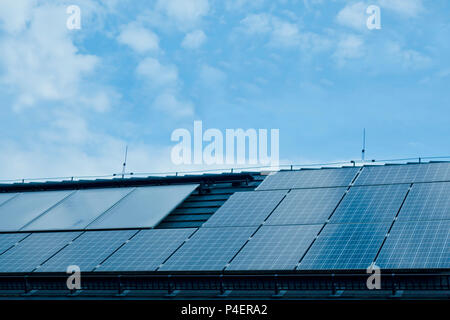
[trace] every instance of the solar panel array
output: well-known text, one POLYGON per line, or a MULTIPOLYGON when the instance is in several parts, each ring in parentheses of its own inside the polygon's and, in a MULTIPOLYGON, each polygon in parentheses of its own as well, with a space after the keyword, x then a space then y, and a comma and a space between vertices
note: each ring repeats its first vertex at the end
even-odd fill
POLYGON ((366 269, 372 264, 389 228, 390 223, 379 223, 375 224, 328 224, 325 227, 298 266, 298 270, 357 270, 366 269))
POLYGON ((297 264, 312 242, 318 233, 322 225, 301 225, 297 226, 262 226, 256 233, 225 270, 294 270, 297 264))
POLYGON ((409 188, 409 184, 402 184, 400 185, 363 186, 361 187, 352 187, 342 201, 332 217, 330 223, 366 223, 388 221, 392 222, 400 208, 409 188))
POLYGON ((396 222, 376 261, 376 265, 383 269, 404 269, 437 268, 450 268, 450 220, 444 220, 440 221, 426 221, 396 222))
POLYGON ((94 271, 155 271, 176 249, 182 245, 196 229, 155 229, 153 230, 143 230, 138 232, 134 237, 121 247, 94 271))
POLYGON ((346 188, 321 188, 317 189, 304 189, 292 190, 275 210, 268 219, 266 224, 271 225, 307 224, 312 224, 325 223, 344 195, 346 188))
POLYGON ((259 226, 267 218, 280 202, 286 194, 286 191, 266 191, 262 192, 238 192, 234 194, 227 200, 203 226, 208 227, 243 226, 259 226))
POLYGON ((53 232, 49 233, 34 233, 27 237, 18 244, 0 255, 0 272, 30 272, 34 270, 81 234, 80 232, 53 232))
POLYGON ((281 171, 267 177, 256 190, 271 190, 284 189, 307 188, 348 186, 354 179, 359 169, 360 168, 353 167, 349 168, 323 169, 315 169, 292 171, 281 171))
POLYGON ((190 239, 165 262, 159 270, 164 271, 222 271, 236 254, 244 245, 255 231, 256 227, 228 227, 226 228, 200 228, 190 239))
POLYGON ((84 190, 13 193, 0 193, 0 249, 0 272, 64 272, 69 265, 79 265, 82 271, 109 272, 133 271, 138 272, 170 272, 211 271, 220 272, 296 270, 305 271, 366 270, 373 262, 384 269, 450 269, 450 163, 431 163, 427 164, 390 165, 373 167, 290 171, 283 171, 268 177, 256 191, 234 193, 203 226, 197 229, 141 229, 154 226, 188 196, 198 185, 180 185, 134 188, 88 189, 84 190), (128 228, 134 230, 88 231, 73 232, 72 229, 101 229, 128 228), (33 230, 65 229, 60 232, 33 232, 33 230), (5 233, 21 229, 29 233, 5 233))
POLYGON ((86 232, 55 255, 41 266, 37 271, 42 272, 66 272, 68 266, 75 265, 79 267, 82 272, 87 271, 91 271, 115 251, 118 247, 124 243, 138 231, 134 230, 123 230, 121 231, 102 231, 86 232))

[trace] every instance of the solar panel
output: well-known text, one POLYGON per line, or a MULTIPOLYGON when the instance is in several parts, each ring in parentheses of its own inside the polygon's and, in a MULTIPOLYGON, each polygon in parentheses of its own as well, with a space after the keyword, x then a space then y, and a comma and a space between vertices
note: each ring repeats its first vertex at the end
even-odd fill
POLYGON ((350 168, 320 169, 306 169, 295 171, 281 171, 267 177, 256 190, 271 190, 282 189, 305 188, 328 187, 342 187, 350 185, 354 178, 359 168, 354 167, 350 168))
POLYGON ((341 270, 346 269, 355 270, 366 269, 372 264, 389 228, 390 223, 376 224, 327 224, 303 259, 297 269, 300 270, 341 270))
POLYGON ((44 272, 66 272, 68 266, 75 265, 79 267, 81 271, 91 271, 103 261, 138 231, 134 230, 123 230, 121 231, 89 231, 84 233, 74 241, 47 261, 39 268, 35 271, 44 272))
POLYGON ((266 225, 306 224, 311 224, 324 223, 328 218, 344 195, 346 188, 322 188, 318 189, 304 189, 292 190, 270 216, 267 221, 266 225))
POLYGON ((10 233, 8 234, 0 234, 0 255, 4 253, 4 252, 12 247, 17 243, 29 235, 28 233, 10 233))
POLYGON ((420 220, 450 219, 450 182, 443 182, 441 183, 432 183, 414 184, 404 204, 398 217, 399 221, 420 220))
POLYGON ((9 200, 13 198, 13 197, 19 195, 16 193, 0 193, 0 206, 9 200))
POLYGON ((450 268, 450 220, 444 220, 440 221, 432 221, 396 222, 393 227, 376 261, 376 265, 383 269, 393 269, 450 268))
POLYGON ((298 225, 294 226, 262 226, 234 259, 226 270, 294 270, 298 262, 310 245, 322 226, 322 225, 298 225))
POLYGON ((198 183, 191 185, 182 185, 160 186, 137 188, 128 195, 109 210, 89 225, 88 229, 117 228, 154 227, 178 205, 194 191, 198 187, 198 183))
POLYGON ((28 192, 22 193, 1 205, 0 208, 0 231, 18 231, 25 225, 68 196, 73 191, 50 191, 48 192, 28 192))
POLYGON ((23 230, 53 230, 76 229, 83 229, 100 214, 106 211, 131 191, 133 188, 110 188, 106 189, 90 189, 77 191, 56 206, 34 221, 23 228, 23 230))
POLYGON ((226 228, 201 228, 177 251, 168 260, 159 270, 164 271, 218 271, 223 270, 230 261, 238 252, 256 229, 255 227, 230 227, 226 228))
POLYGON ((264 221, 280 202, 286 193, 285 191, 266 191, 260 192, 252 191, 250 192, 236 192, 225 202, 203 226, 205 227, 242 226, 259 226, 264 221))
POLYGON ((51 233, 34 233, 23 240, 17 245, 0 255, 0 272, 31 272, 75 238, 81 233, 79 232, 55 232, 51 233))
POLYGON ((352 187, 342 201, 331 218, 330 223, 366 223, 388 221, 392 222, 394 218, 399 210, 409 188, 409 184, 402 184, 398 185, 365 186, 357 187, 352 187))
POLYGON ((142 230, 98 267, 95 271, 155 271, 189 236, 193 233, 195 229, 154 229, 150 230, 142 230))
POLYGON ((368 166, 364 167, 362 172, 355 182, 355 185, 365 185, 384 184, 405 183, 422 182, 445 181, 450 181, 450 163, 428 163, 426 164, 389 165, 381 166, 368 166))

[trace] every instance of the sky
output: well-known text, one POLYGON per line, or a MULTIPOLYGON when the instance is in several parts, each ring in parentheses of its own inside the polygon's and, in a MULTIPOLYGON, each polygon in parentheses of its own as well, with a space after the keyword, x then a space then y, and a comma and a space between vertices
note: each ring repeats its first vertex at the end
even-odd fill
POLYGON ((120 173, 126 144, 128 149, 127 172, 156 172, 211 169, 208 165, 175 165, 171 160, 171 151, 176 143, 170 140, 174 129, 185 128, 192 131, 194 120, 202 121, 204 129, 279 129, 279 151, 281 164, 324 163, 360 159, 363 127, 367 131, 366 159, 383 159, 450 155, 450 2, 443 0, 376 0, 364 1, 314 0, 208 0, 105 1, 84 0, 56 1, 0 0, 0 179, 96 175, 120 173), (380 6, 381 29, 369 30, 366 25, 368 5, 380 6), (81 29, 67 29, 67 8, 70 4, 80 7, 81 29))

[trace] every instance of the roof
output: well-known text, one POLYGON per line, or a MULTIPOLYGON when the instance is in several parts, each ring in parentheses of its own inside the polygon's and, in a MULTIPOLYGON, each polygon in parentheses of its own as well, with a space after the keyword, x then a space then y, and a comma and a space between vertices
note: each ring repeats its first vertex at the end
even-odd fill
POLYGON ((448 297, 450 293, 450 162, 431 162, 395 165, 285 170, 266 176, 256 172, 158 177, 5 184, 0 186, 0 297, 54 297, 143 297, 151 299, 164 297, 168 294, 179 298, 192 297, 227 298, 246 297, 298 299, 314 296, 376 298, 402 294, 406 297, 448 297), (82 290, 71 291, 66 287, 67 269, 71 265, 79 266, 82 273, 82 290), (378 266, 381 271, 381 290, 368 290, 366 280, 378 266))

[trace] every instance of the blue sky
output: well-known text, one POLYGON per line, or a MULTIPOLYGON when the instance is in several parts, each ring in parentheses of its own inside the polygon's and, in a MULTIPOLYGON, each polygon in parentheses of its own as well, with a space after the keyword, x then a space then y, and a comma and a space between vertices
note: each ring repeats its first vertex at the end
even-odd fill
POLYGON ((0 179, 11 178, 109 174, 120 171, 125 145, 129 145, 129 171, 148 172, 209 168, 204 166, 177 167, 170 162, 171 132, 178 128, 192 129, 194 120, 202 120, 204 128, 280 129, 280 162, 285 163, 312 163, 348 160, 360 157, 362 128, 367 130, 367 157, 379 159, 424 156, 450 155, 450 41, 450 2, 443 0, 373 0, 369 1, 281 0, 223 0, 108 1, 80 0, 63 1, 1 0, 0 8, 0 179), (381 30, 367 30, 365 9, 372 4, 381 7, 381 30), (81 30, 68 30, 66 7, 77 4, 81 10, 81 30))

